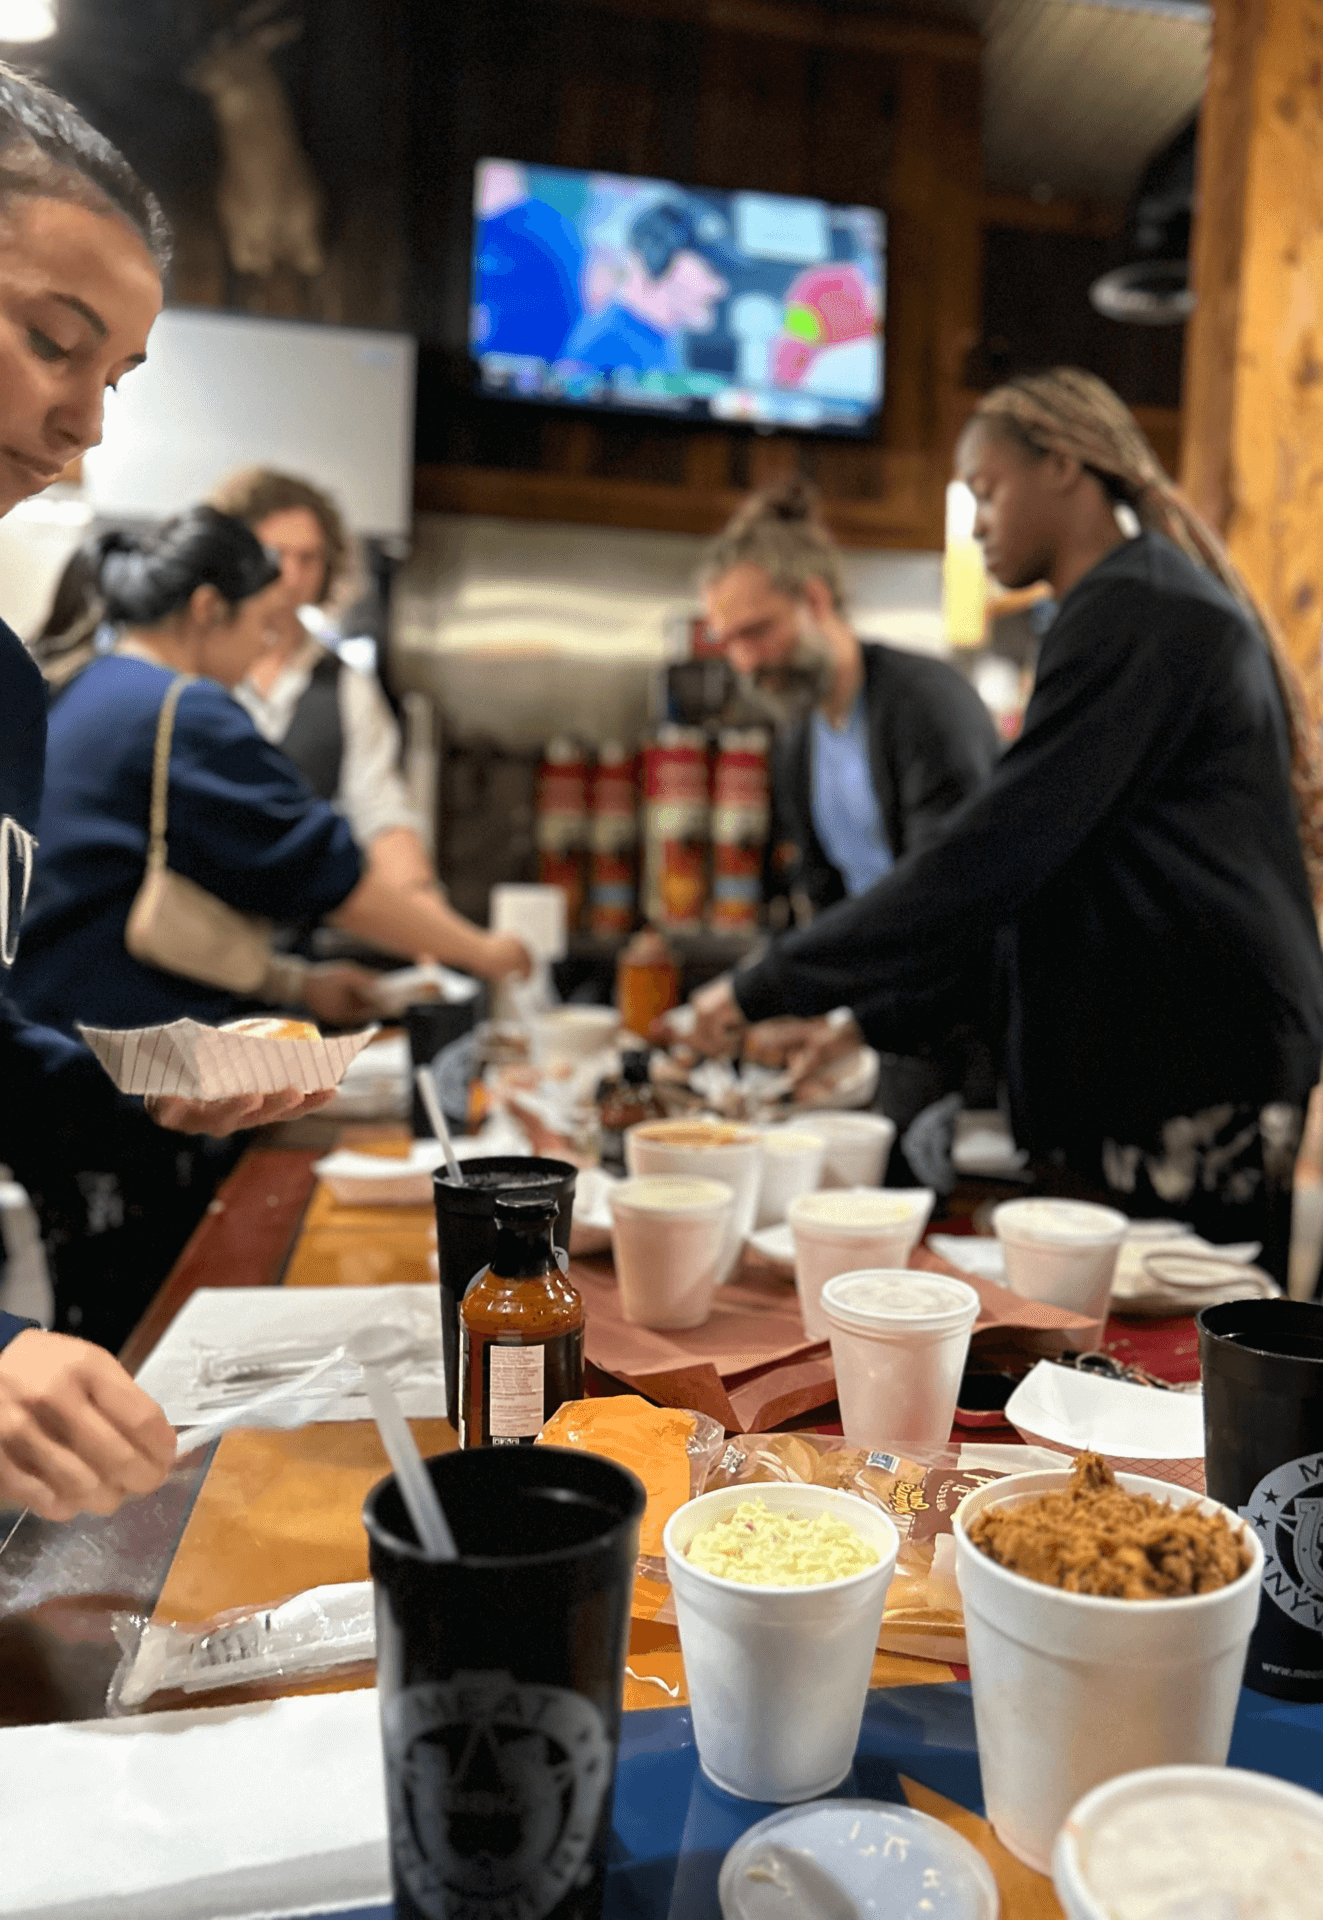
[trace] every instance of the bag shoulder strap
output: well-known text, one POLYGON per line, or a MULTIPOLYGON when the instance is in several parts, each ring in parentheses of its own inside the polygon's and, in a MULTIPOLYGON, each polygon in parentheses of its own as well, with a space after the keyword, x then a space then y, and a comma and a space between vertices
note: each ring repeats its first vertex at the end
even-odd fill
POLYGON ((164 870, 167 864, 167 845, 166 840, 169 770, 175 716, 181 694, 198 676, 181 673, 173 679, 162 703, 156 728, 149 823, 148 872, 164 870))

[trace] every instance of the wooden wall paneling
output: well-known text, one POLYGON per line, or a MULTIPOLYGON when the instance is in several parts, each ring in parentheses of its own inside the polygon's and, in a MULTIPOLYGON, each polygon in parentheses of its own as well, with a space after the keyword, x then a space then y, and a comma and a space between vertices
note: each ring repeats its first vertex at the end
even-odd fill
POLYGON ((801 48, 789 42, 755 40, 743 34, 712 32, 704 38, 694 145, 697 183, 731 190, 746 189, 793 194, 810 193, 812 128, 807 103, 808 68, 801 48))
POLYGON ((559 0, 559 4, 585 4, 597 10, 641 19, 683 21, 696 27, 739 32, 759 38, 773 38, 846 52, 905 54, 920 52, 946 59, 963 59, 977 64, 981 56, 981 38, 974 29, 951 22, 926 22, 916 18, 873 16, 775 0, 559 0))
POLYGON ((1199 131, 1194 229, 1191 248, 1191 280, 1197 295, 1196 311, 1187 329, 1182 398, 1184 421, 1181 455, 1181 481, 1199 511, 1225 534, 1232 512, 1232 429, 1239 343, 1240 295, 1248 172, 1253 128, 1255 47, 1263 28, 1266 0, 1219 0, 1214 15, 1211 61, 1199 131))
POLYGON ((1194 317, 1184 459, 1196 496, 1221 519, 1232 556, 1280 626, 1317 712, 1321 708, 1320 623, 1323 618, 1323 556, 1318 531, 1323 515, 1323 16, 1323 0, 1264 6, 1260 0, 1220 0, 1215 17, 1213 76, 1203 120, 1208 143, 1201 174, 1199 231, 1194 259, 1200 303, 1194 317))
POLYGON ((936 142, 940 123, 937 61, 921 54, 900 63, 889 194, 888 351, 888 385, 882 425, 884 443, 893 449, 924 450, 934 447, 940 430, 936 403, 937 269, 943 172, 936 142))
POLYGON ((936 452, 945 464, 977 396, 964 388, 964 368, 981 332, 983 263, 980 120, 981 108, 979 68, 945 60, 937 70, 936 89, 941 119, 936 145, 941 169, 940 216, 933 261, 933 301, 936 452))

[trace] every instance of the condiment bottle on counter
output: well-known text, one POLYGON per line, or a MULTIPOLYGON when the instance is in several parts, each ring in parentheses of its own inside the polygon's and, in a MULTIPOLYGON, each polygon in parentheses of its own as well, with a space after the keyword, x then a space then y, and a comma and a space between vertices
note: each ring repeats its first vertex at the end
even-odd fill
POLYGON ((531 1444, 545 1422, 565 1402, 583 1398, 584 1308, 579 1294, 560 1272, 551 1235, 558 1204, 553 1197, 499 1196, 495 1204, 496 1242, 490 1267, 467 1288, 460 1311, 460 1447, 531 1444))
POLYGON ((624 1027, 631 1033, 646 1039, 651 1022, 675 1007, 679 1000, 680 972, 674 954, 663 936, 650 925, 637 933, 620 954, 616 974, 616 1002, 624 1027))
POLYGON ((667 1117, 666 1110, 649 1077, 649 1053, 643 1049, 623 1052, 621 1076, 602 1082, 597 1092, 601 1137, 601 1164, 610 1171, 625 1172, 624 1133, 632 1126, 667 1117))

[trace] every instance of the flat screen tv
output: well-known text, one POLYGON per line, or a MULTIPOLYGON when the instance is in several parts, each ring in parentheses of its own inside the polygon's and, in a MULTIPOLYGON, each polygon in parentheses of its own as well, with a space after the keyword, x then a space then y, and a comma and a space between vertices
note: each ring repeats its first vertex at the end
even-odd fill
POLYGON ((880 211, 755 192, 721 192, 644 179, 485 159, 476 168, 470 342, 480 393, 507 399, 829 434, 867 434, 876 422, 883 396, 886 221, 880 211))

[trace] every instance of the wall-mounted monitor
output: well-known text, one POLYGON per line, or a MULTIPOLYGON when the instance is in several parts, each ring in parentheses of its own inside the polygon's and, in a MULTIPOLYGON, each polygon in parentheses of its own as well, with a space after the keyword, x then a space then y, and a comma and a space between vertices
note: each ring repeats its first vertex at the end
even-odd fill
POLYGON ((822 433, 865 435, 875 426, 883 395, 886 225, 880 211, 757 192, 719 192, 652 180, 485 159, 476 168, 470 343, 480 393, 512 400, 822 433))
POLYGON ((85 493, 97 512, 108 517, 160 519, 203 500, 227 474, 240 467, 266 465, 304 477, 334 494, 353 532, 378 538, 407 535, 411 524, 416 343, 399 333, 271 319, 205 309, 171 308, 162 313, 151 332, 146 363, 130 374, 107 400, 103 443, 84 458, 85 493))

